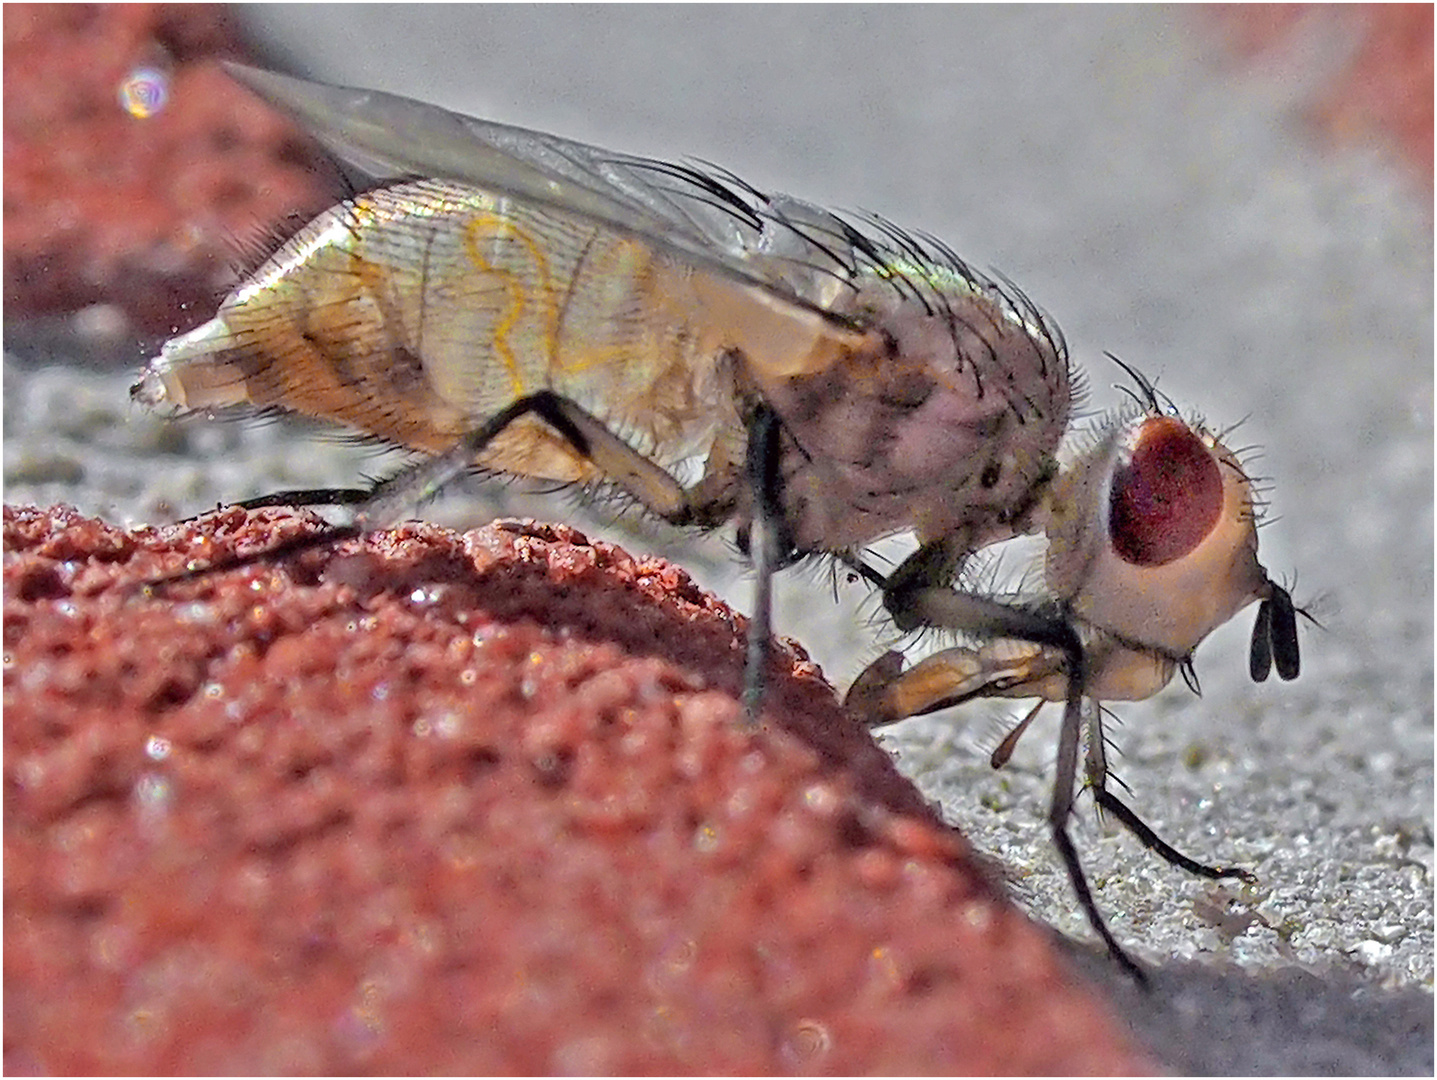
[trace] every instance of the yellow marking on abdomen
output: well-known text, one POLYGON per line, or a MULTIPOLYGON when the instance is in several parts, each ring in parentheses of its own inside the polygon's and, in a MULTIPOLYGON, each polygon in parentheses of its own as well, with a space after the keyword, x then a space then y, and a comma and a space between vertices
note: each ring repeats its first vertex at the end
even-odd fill
POLYGON ((544 306, 542 331, 548 355, 553 354, 557 337, 557 312, 554 305, 550 270, 547 258, 538 242, 519 229, 512 220, 493 213, 476 215, 465 225, 464 246, 472 262, 483 273, 495 275, 510 297, 507 309, 501 314, 493 331, 492 346, 510 374, 513 397, 525 396, 528 390, 519 361, 508 338, 523 317, 528 296, 520 272, 495 265, 484 254, 481 245, 487 241, 514 241, 527 253, 544 306))

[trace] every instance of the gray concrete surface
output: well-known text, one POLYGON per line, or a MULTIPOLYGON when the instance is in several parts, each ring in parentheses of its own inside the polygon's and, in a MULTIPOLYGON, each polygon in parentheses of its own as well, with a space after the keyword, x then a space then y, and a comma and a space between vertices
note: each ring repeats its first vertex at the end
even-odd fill
MULTIPOLYGON (((1091 381, 1095 412, 1120 403, 1106 349, 1138 365, 1176 399, 1263 449, 1255 470, 1270 479, 1272 522, 1262 532, 1264 561, 1324 623, 1304 630, 1304 672, 1298 683, 1252 686, 1245 675, 1246 618, 1220 632, 1197 656, 1204 697, 1173 687, 1153 701, 1120 708, 1117 769, 1147 821, 1184 852, 1253 868, 1258 888, 1214 887, 1167 867, 1080 805, 1075 838, 1115 932, 1155 970, 1155 993, 1138 996, 1101 958, 1079 958, 1175 1073, 1431 1073, 1433 947, 1432 230, 1429 199, 1373 150, 1321 153, 1301 125, 1301 110, 1345 47, 1328 33, 1309 33, 1258 76, 1224 69, 1186 12, 1127 8, 299 8, 262 6, 245 13, 279 62, 308 77, 381 88, 627 151, 719 161, 757 184, 833 205, 867 208, 942 237, 977 265, 1000 268, 1055 316, 1091 381)), ((162 426, 128 408, 124 376, 35 366, 35 337, 6 334, 30 354, 5 372, 5 500, 69 501, 117 520, 142 521, 280 487, 346 482, 387 462, 276 427, 162 426)), ((1015 895, 1035 917, 1080 940, 1090 938, 1041 825, 1055 740, 1052 722, 1029 733, 1014 763, 996 775, 985 763, 1005 710, 979 707, 907 722, 882 735, 908 774, 1010 875, 1015 895)), ((826 580, 798 571, 785 582, 778 629, 801 639, 840 688, 889 642, 868 598, 849 589, 835 607, 826 580)), ((624 529, 625 545, 665 550, 746 611, 748 584, 722 545, 624 529)), ((488 503, 449 501, 435 513, 458 523, 524 509, 507 490, 488 503)), ((544 515, 573 518, 570 500, 541 501, 544 515)))

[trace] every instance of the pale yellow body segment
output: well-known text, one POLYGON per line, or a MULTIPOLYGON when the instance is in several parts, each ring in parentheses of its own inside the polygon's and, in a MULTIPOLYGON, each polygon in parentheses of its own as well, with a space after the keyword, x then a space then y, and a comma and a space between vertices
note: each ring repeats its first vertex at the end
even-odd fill
MULTIPOLYGON (((428 180, 377 190, 333 208, 302 230, 222 304, 215 319, 169 343, 147 371, 137 396, 186 409, 273 406, 341 423, 415 450, 442 453, 478 421, 527 394, 548 388, 582 405, 646 456, 666 466, 708 449, 716 430, 737 424, 731 378, 722 365, 724 342, 698 321, 704 308, 693 302, 692 271, 642 243, 571 216, 518 203, 462 184, 428 180)), ((526 417, 501 434, 478 462, 487 468, 567 482, 596 478, 593 466, 543 423, 526 417)))

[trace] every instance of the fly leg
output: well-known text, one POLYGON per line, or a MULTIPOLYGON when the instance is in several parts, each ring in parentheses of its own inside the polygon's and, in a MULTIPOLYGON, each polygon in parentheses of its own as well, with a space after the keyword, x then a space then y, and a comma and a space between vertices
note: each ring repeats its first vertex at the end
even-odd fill
MULTIPOLYGON (((245 510, 252 510, 270 507, 297 508, 320 506, 354 506, 364 503, 373 493, 372 488, 320 488, 286 490, 235 502, 230 504, 245 510)), ((180 520, 186 522, 198 520, 204 513, 180 520)))
MULTIPOLYGON (((148 583, 157 587, 221 571, 289 557, 387 527, 475 466, 476 459, 510 424, 527 415, 538 416, 613 483, 658 516, 675 525, 716 526, 733 512, 733 494, 722 475, 728 462, 710 460, 710 475, 689 489, 660 466, 641 455, 580 405, 549 390, 518 399, 486 420, 443 453, 413 465, 365 492, 358 489, 327 489, 283 494, 301 496, 306 502, 355 505, 353 520, 263 550, 235 556, 148 583)), ((752 490, 753 514, 746 541, 757 576, 755 611, 749 628, 743 698, 747 717, 754 720, 762 698, 771 619, 771 586, 773 574, 793 558, 782 508, 780 464, 780 423, 770 408, 759 404, 747 422, 746 479, 752 490)), ((249 501, 247 507, 282 504, 282 494, 249 501)))
POLYGON ((1083 703, 1087 669, 1084 649, 1071 619, 1060 609, 1036 612, 933 582, 951 580, 956 567, 955 557, 939 543, 922 547, 883 582, 884 604, 902 630, 926 626, 945 628, 986 639, 1018 639, 1059 651, 1066 684, 1054 783, 1047 817, 1050 832, 1073 889, 1093 931, 1102 939, 1111 957, 1141 985, 1147 986, 1147 977, 1108 928, 1098 908, 1067 827, 1072 814, 1083 725, 1083 703))
POLYGON ((1183 854, 1164 841, 1129 807, 1107 788, 1108 772, 1103 740, 1101 707, 1094 701, 1094 713, 1091 724, 1086 761, 1087 780, 1100 810, 1111 814, 1120 822, 1146 847, 1171 864, 1197 876, 1215 880, 1226 878, 1237 878, 1249 883, 1255 883, 1257 879, 1252 873, 1242 868, 1205 865, 1183 854))
POLYGON ((362 535, 367 530, 384 527, 400 516, 401 506, 416 504, 468 469, 475 455, 518 417, 539 408, 534 396, 519 399, 468 434, 446 453, 419 463, 370 489, 328 489, 279 493, 240 503, 247 510, 271 505, 344 504, 357 506, 350 524, 331 525, 315 533, 298 537, 260 551, 230 557, 145 583, 152 589, 218 572, 237 569, 267 561, 278 561, 362 535), (299 496, 297 503, 287 501, 290 495, 299 496))
POLYGON ((475 460, 493 440, 520 417, 537 414, 615 482, 660 516, 680 524, 698 516, 684 488, 664 470, 641 456, 580 406, 547 390, 516 400, 461 438, 455 445, 440 455, 418 462, 370 489, 326 489, 280 493, 239 504, 249 509, 272 505, 296 505, 287 498, 298 495, 298 504, 355 505, 353 520, 261 551, 237 556, 150 583, 158 585, 191 579, 206 574, 288 557, 386 527, 474 467, 475 460))
POLYGON ((364 532, 387 527, 418 505, 438 495, 449 484, 474 468, 476 460, 499 434, 520 418, 532 414, 541 419, 572 446, 576 453, 592 462, 608 481, 623 489, 660 517, 675 523, 685 523, 694 512, 686 491, 675 478, 614 435, 603 423, 574 402, 551 391, 541 391, 518 399, 466 435, 444 453, 417 463, 378 485, 356 513, 356 523, 364 532))
POLYGON ((372 488, 323 488, 287 490, 240 501, 234 504, 243 509, 249 510, 273 507, 300 508, 314 506, 353 506, 363 504, 373 493, 372 488))
MULTIPOLYGON (((1082 735, 1082 712, 1081 679, 1075 678, 1070 668, 1069 686, 1060 731, 1055 780, 1048 815, 1048 822, 1054 845, 1058 850, 1071 884, 1090 925, 1107 947, 1109 954, 1137 983, 1145 988, 1149 985, 1146 973, 1124 949, 1110 930, 1097 907, 1076 849, 1066 828, 1073 811, 1074 791, 1079 746, 1082 735)), ((1081 674, 1083 665, 1080 651, 1077 672, 1081 674)))
POLYGON ((752 516, 747 535, 747 548, 755 573, 755 596, 748 634, 743 697, 746 721, 751 725, 756 723, 764 691, 772 616, 772 581, 774 574, 792 559, 794 549, 785 521, 781 497, 780 444, 781 424, 769 406, 759 404, 749 420, 745 472, 752 496, 752 516))

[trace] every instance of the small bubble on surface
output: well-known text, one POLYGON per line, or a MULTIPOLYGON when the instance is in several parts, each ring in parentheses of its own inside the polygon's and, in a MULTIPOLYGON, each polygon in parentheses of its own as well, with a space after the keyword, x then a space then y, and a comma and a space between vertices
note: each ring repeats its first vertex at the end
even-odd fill
POLYGON ((169 97, 169 78, 164 72, 154 67, 143 66, 134 69, 120 82, 117 93, 120 106, 126 113, 138 119, 149 119, 164 109, 169 97))
POLYGON ((819 1021, 812 1019, 800 1019, 787 1031, 782 1048, 783 1055, 794 1067, 802 1068, 811 1066, 827 1054, 832 1044, 832 1037, 827 1027, 819 1021))
POLYGON ((156 773, 145 773, 137 782, 134 789, 135 800, 142 813, 152 816, 163 815, 169 808, 173 794, 173 788, 169 779, 156 773))

